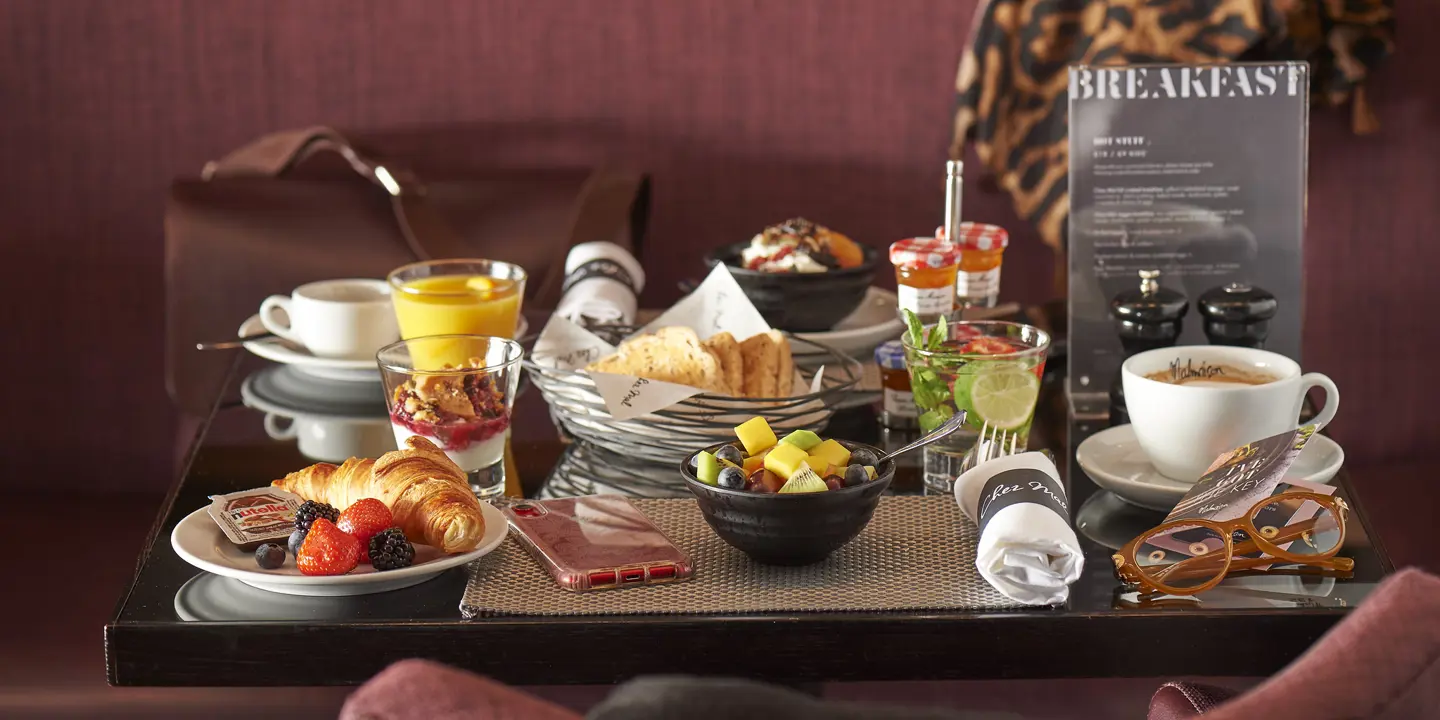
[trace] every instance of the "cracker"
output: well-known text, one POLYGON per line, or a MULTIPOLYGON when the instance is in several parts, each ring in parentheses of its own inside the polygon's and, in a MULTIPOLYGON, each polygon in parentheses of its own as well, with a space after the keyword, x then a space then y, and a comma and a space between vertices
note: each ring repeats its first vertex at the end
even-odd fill
POLYGON ((743 394, 744 380, 744 362, 739 343, 729 331, 721 331, 701 343, 719 358, 726 383, 732 391, 730 394, 739 396, 743 394))
POLYGON ((785 336, 777 330, 769 331, 778 349, 779 364, 777 370, 777 397, 791 397, 793 390, 795 368, 790 344, 785 336))
POLYGON ((780 361, 780 349, 771 333, 761 333, 748 338, 739 345, 744 363, 744 381, 743 396, 747 398, 776 398, 778 389, 777 382, 780 361))
POLYGON ((721 394, 731 394, 717 355, 702 345, 693 330, 683 327, 667 327, 659 330, 654 334, 637 337, 623 343, 614 355, 590 364, 586 370, 629 375, 695 387, 721 394))

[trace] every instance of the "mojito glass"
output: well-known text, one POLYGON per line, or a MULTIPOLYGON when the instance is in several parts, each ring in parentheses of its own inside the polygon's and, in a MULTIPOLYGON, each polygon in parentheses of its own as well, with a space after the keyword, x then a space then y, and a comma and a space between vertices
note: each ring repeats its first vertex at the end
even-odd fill
POLYGON ((922 432, 929 432, 963 409, 967 414, 967 427, 925 448, 925 483, 933 489, 948 489, 960 471, 961 460, 986 427, 1018 436, 1017 445, 1026 446, 1051 338, 1047 332, 1026 324, 996 321, 938 323, 924 327, 912 317, 907 317, 909 328, 902 340, 922 432))

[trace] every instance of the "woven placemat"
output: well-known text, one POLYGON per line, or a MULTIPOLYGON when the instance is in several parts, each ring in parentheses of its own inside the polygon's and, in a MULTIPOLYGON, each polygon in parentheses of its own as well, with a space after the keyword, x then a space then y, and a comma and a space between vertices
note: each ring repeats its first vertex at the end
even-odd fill
POLYGON ((563 591, 512 537, 497 549, 467 566, 469 579, 460 608, 464 617, 517 616, 667 614, 728 614, 778 612, 822 612, 1016 608, 975 571, 978 528, 961 514, 952 496, 883 496, 869 525, 859 536, 822 563, 801 567, 781 567, 758 564, 720 540, 705 522, 693 499, 633 499, 634 505, 652 519, 696 564, 692 580, 673 584, 581 593, 563 591))

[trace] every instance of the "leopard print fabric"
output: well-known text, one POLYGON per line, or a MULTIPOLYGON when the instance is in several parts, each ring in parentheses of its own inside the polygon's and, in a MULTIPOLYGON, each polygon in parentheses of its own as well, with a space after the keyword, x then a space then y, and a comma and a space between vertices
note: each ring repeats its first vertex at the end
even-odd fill
POLYGON ((1046 244, 1062 249, 1068 211, 1067 68, 1070 64, 1111 65, 1168 62, 1194 64, 1271 60, 1309 60, 1315 101, 1336 105, 1352 100, 1353 128, 1362 134, 1378 127, 1364 99, 1362 83, 1370 71, 1393 50, 1394 0, 981 0, 970 45, 962 57, 957 80, 958 100, 950 156, 962 160, 967 143, 973 145, 981 162, 1013 200, 1018 215, 1035 224, 1046 244))

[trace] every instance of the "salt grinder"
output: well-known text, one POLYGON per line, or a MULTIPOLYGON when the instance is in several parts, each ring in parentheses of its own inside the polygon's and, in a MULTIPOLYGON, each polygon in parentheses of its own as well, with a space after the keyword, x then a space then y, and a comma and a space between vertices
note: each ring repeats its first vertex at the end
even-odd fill
POLYGON ((1211 344, 1257 348, 1263 348, 1269 332, 1269 321, 1277 312, 1278 304, 1274 295, 1266 290, 1244 283, 1231 283, 1226 285, 1210 289, 1201 295, 1197 303, 1197 311, 1204 319, 1203 329, 1211 344))
MULTIPOLYGON (((1110 313, 1121 342, 1126 358, 1147 350, 1175 346, 1182 331, 1182 320, 1189 308, 1187 297, 1178 291, 1161 287, 1158 280, 1162 272, 1153 269, 1139 271, 1140 287, 1125 290, 1115 295, 1110 302, 1110 313)), ((1117 367, 1110 391, 1111 408, 1110 419, 1112 426, 1129 422, 1120 370, 1117 367)))

